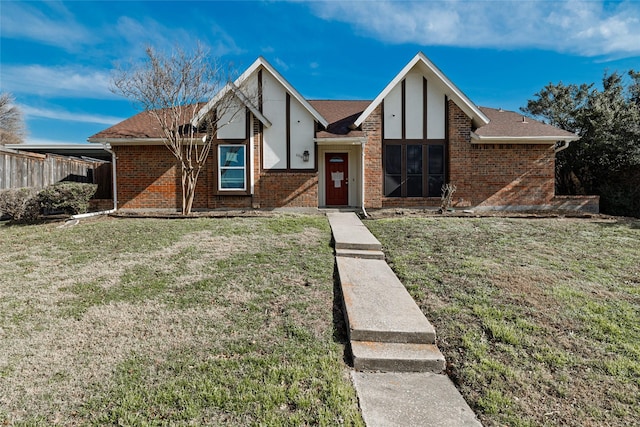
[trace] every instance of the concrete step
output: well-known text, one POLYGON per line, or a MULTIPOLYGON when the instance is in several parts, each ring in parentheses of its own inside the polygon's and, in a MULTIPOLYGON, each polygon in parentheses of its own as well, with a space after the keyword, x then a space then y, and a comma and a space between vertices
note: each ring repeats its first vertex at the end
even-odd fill
POLYGON ((355 213, 351 212, 331 212, 326 214, 329 220, 334 240, 334 245, 336 249, 345 249, 368 250, 380 251, 383 248, 381 244, 362 223, 355 213))
POLYGON ((373 259, 384 260, 385 256, 382 251, 372 250, 345 249, 335 249, 335 255, 338 256, 356 258, 373 259))
POLYGON ((358 341, 435 344, 435 330, 423 314, 405 288, 384 260, 379 260, 352 258, 337 256, 336 261, 344 303, 346 321, 350 340, 358 341))
POLYGON ((437 347, 432 344, 390 343, 351 341, 351 347, 353 358, 354 368, 359 371, 405 372, 425 372, 442 373, 445 368, 445 358, 437 347))
POLYGON ((424 373, 386 373, 352 372, 352 376, 365 423, 369 427, 410 426, 457 427, 483 427, 471 409, 449 378, 444 374, 424 373))

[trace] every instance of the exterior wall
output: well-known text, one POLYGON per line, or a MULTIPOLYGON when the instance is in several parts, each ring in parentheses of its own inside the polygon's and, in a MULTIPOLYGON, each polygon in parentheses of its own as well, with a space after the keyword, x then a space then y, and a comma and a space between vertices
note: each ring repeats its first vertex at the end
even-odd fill
MULTIPOLYGON (((193 210, 212 209, 295 207, 318 207, 318 174, 316 170, 304 171, 268 171, 261 168, 261 151, 262 137, 261 128, 257 120, 252 120, 252 136, 250 141, 251 161, 249 165, 252 169, 254 194, 249 196, 216 195, 213 187, 216 170, 213 153, 214 146, 205 167, 199 176, 193 210)), ((118 208, 135 210, 154 209, 180 210, 182 205, 180 169, 174 157, 164 145, 147 145, 143 146, 113 146, 117 159, 117 186, 118 208)))
MULTIPOLYGON (((114 146, 112 150, 116 153, 118 209, 180 209, 182 205, 180 169, 174 157, 164 145, 147 145, 145 146, 114 146)), ((209 174, 205 172, 200 174, 193 206, 196 209, 207 208, 207 202, 209 179, 209 174)))
POLYGON ((421 139, 425 137, 423 134, 425 114, 424 113, 423 86, 424 79, 422 73, 411 72, 405 77, 406 91, 406 104, 405 108, 406 120, 406 139, 421 139))
MULTIPOLYGON (((492 145, 488 144, 472 144, 470 138, 472 126, 471 119, 452 101, 448 101, 448 151, 448 182, 456 185, 457 190, 454 196, 454 207, 470 207, 514 209, 525 207, 549 206, 554 204, 555 158, 553 145, 533 145, 511 144, 492 145)), ((368 137, 365 149, 365 207, 370 208, 395 207, 436 207, 440 205, 440 197, 418 198, 389 198, 383 196, 382 129, 381 107, 378 107, 365 121, 362 126, 368 137)))
POLYGON ((449 101, 449 181, 458 187, 454 197, 456 206, 505 207, 549 205, 554 198, 555 170, 555 155, 553 145, 493 144, 471 144, 470 139, 471 121, 453 102, 449 101))
POLYGON ((365 150, 365 208, 382 208, 383 190, 382 146, 382 107, 380 104, 367 118, 362 125, 362 129, 366 133, 367 141, 364 148, 365 150))
POLYGON ((246 121, 245 106, 235 96, 225 112, 218 111, 219 118, 221 116, 220 120, 218 121, 217 138, 222 139, 246 139, 246 121))
POLYGON ((290 165, 291 169, 302 170, 307 170, 312 169, 315 162, 314 135, 315 137, 315 122, 314 118, 293 96, 290 100, 290 118, 289 122, 290 128, 290 165), (303 158, 304 151, 308 151, 309 155, 309 160, 305 162, 303 158))
POLYGON ((318 207, 318 176, 317 172, 265 172, 260 177, 259 185, 260 187, 260 203, 258 207, 262 208, 285 207, 318 207))
POLYGON ((264 129, 263 160, 262 167, 266 169, 287 169, 286 128, 286 90, 268 73, 262 73, 263 109, 263 113, 272 122, 272 126, 264 129))

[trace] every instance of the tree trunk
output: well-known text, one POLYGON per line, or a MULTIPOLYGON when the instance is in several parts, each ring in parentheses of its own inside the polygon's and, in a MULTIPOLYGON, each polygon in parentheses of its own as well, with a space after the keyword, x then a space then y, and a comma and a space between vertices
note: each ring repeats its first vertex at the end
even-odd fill
POLYGON ((185 168, 182 169, 182 215, 189 215, 191 212, 195 195, 196 186, 200 171, 201 167, 199 165, 198 167, 192 168, 188 170, 185 168))

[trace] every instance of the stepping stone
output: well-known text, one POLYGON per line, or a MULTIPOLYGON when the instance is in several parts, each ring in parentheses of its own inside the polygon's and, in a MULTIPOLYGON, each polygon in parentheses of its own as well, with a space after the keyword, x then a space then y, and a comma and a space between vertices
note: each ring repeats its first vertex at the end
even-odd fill
POLYGON ((436 346, 432 344, 394 343, 366 342, 360 341, 351 341, 351 347, 353 358, 354 368, 359 371, 407 372, 425 372, 442 373, 445 368, 445 358, 436 346))
POLYGON ((369 427, 414 426, 452 427, 483 427, 449 378, 445 375, 430 373, 382 373, 352 372, 352 376, 357 393, 365 424, 369 427))
POLYGON ((426 318, 407 291, 384 260, 359 259, 337 256, 336 261, 344 301, 345 315, 350 341, 365 341, 434 344, 436 336, 434 328, 426 318))
POLYGON ((373 235, 362 223, 355 213, 349 213, 333 212, 327 214, 332 230, 334 241, 334 247, 337 249, 345 249, 368 250, 380 251, 382 247, 381 243, 373 235))
POLYGON ((338 256, 356 258, 373 259, 384 260, 385 256, 382 251, 370 250, 346 249, 335 249, 335 255, 338 256))

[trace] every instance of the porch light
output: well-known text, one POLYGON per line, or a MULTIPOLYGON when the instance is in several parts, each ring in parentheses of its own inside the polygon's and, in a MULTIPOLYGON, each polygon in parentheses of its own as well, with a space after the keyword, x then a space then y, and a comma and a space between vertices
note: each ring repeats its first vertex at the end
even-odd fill
POLYGON ((302 155, 303 162, 308 162, 310 158, 310 154, 308 150, 305 150, 302 155))

